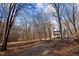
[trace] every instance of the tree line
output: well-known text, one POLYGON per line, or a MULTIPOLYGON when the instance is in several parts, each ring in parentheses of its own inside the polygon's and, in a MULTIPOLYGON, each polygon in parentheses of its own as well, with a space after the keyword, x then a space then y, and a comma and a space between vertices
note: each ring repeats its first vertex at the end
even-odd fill
MULTIPOLYGON (((78 22, 79 22, 78 18, 79 12, 78 8, 79 8, 78 4, 72 3, 72 4, 56 3, 49 3, 54 9, 53 11, 55 10, 55 12, 53 12, 49 13, 52 15, 52 19, 51 21, 48 14, 46 14, 42 11, 43 12, 36 11, 36 15, 31 17, 26 15, 23 14, 25 13, 21 13, 25 11, 24 8, 27 8, 24 6, 28 6, 30 4, 13 3, 9 3, 5 4, 0 4, 1 7, 0 8, 1 9, 0 16, 0 37, 1 37, 0 39, 2 44, 1 49, 1 51, 6 51, 7 49, 7 43, 12 40, 12 41, 25 40, 33 40, 37 39, 42 40, 42 39, 46 40, 49 39, 51 40, 55 38, 52 38, 52 34, 53 36, 55 26, 58 26, 60 35, 60 39, 63 40, 65 39, 63 37, 66 35, 63 35, 62 29, 65 29, 64 34, 66 30, 67 34, 67 38, 71 38, 68 36, 75 36, 77 39, 78 42, 78 39, 79 28, 78 24, 79 26, 78 22), (18 24, 20 25, 15 24, 17 23, 15 22, 19 20, 17 18, 18 16, 21 23, 18 24), (58 25, 53 24, 52 20, 55 20, 58 24, 58 25), (23 17, 21 20, 20 17, 23 17), (28 17, 30 17, 29 19, 28 21, 28 17)), ((28 12, 27 13, 28 15, 28 12)))

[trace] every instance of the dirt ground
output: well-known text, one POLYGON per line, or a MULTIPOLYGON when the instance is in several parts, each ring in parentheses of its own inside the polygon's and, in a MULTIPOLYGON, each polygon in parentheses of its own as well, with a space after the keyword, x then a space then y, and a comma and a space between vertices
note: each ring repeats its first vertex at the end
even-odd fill
POLYGON ((70 42, 66 41, 62 41, 56 40, 57 41, 50 40, 52 41, 47 40, 49 41, 40 41, 36 42, 26 45, 19 47, 15 47, 12 49, 7 50, 9 51, 4 52, 0 52, 0 55, 4 55, 13 56, 78 56, 79 54, 79 43, 73 42, 75 41, 70 42))

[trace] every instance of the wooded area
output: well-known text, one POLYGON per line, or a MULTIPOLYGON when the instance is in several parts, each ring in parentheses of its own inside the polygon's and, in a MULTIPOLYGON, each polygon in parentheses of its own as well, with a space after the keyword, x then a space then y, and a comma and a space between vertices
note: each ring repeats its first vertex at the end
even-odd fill
MULTIPOLYGON (((8 43, 16 43, 16 47, 17 46, 19 41, 21 45, 21 41, 22 42, 28 42, 29 40, 29 43, 25 44, 26 43, 22 43, 22 44, 27 45, 34 44, 34 42, 39 42, 37 41, 41 42, 45 41, 47 42, 49 41, 53 43, 51 44, 55 43, 52 41, 57 40, 54 42, 58 42, 58 43, 54 45, 56 46, 59 42, 60 45, 62 42, 64 43, 61 45, 65 45, 64 42, 69 42, 65 44, 67 44, 76 42, 78 46, 79 42, 79 4, 73 3, 55 3, 41 4, 40 3, 38 7, 35 7, 36 3, 25 3, 27 4, 23 3, 1 3, 0 6, 0 49, 3 53, 4 52, 8 50, 8 43), (40 5, 45 5, 45 9, 46 8, 48 9, 42 10, 39 6, 42 6, 40 5), (34 15, 30 15, 28 10, 30 9, 32 10, 31 14, 34 13, 32 14, 34 15), (33 6, 34 10, 30 8, 32 8, 33 6), (42 11, 39 11, 40 10, 42 11), (60 42, 61 40, 61 43, 60 42)), ((48 45, 52 46, 49 44, 48 44, 48 45)), ((72 43, 71 45, 73 45, 72 43)))

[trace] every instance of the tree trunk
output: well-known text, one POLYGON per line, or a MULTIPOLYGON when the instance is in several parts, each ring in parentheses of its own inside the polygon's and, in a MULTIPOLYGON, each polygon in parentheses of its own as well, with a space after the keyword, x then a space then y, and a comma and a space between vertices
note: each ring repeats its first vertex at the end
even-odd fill
POLYGON ((3 40, 4 39, 1 49, 1 51, 6 51, 7 49, 7 44, 10 32, 10 28, 12 27, 9 27, 9 29, 5 29, 8 31, 5 33, 3 40))

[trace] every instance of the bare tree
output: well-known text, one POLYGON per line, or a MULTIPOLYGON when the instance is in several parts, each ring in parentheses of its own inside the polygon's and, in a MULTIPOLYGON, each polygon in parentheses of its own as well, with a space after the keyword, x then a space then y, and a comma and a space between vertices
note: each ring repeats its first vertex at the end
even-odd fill
POLYGON ((77 16, 76 18, 77 10, 77 8, 76 3, 75 5, 74 3, 70 5, 72 9, 71 10, 71 14, 68 9, 67 7, 66 10, 67 16, 69 20, 72 24, 74 28, 76 34, 77 31, 76 26, 76 20, 77 16))
POLYGON ((55 8, 58 20, 59 25, 59 29, 61 38, 62 40, 62 31, 61 20, 61 12, 60 11, 61 7, 60 9, 61 5, 59 3, 55 3, 51 5, 55 8))
POLYGON ((6 51, 7 49, 7 44, 10 32, 12 26, 14 22, 15 18, 16 17, 19 10, 20 9, 22 8, 20 6, 18 9, 15 7, 19 6, 15 3, 11 3, 9 6, 9 10, 8 15, 6 19, 6 25, 4 34, 3 39, 3 43, 1 49, 1 51, 6 51))

